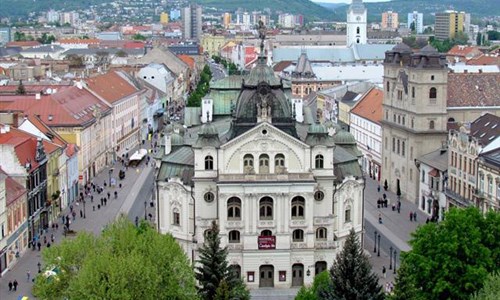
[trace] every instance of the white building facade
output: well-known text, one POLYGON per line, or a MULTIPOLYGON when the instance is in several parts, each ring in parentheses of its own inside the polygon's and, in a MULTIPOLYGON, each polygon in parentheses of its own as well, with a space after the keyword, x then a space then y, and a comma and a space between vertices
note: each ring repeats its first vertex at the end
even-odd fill
POLYGON ((331 138, 325 125, 316 123, 304 128, 307 132, 305 136, 297 134, 300 124, 296 124, 286 89, 265 63, 266 58, 261 56, 257 65, 246 78, 234 112, 234 120, 228 133, 220 137, 218 126, 226 122, 217 124, 209 122, 200 127, 196 141, 190 146, 184 136, 183 127, 166 126, 162 155, 156 160, 159 168, 157 175, 159 231, 163 233, 171 232, 194 261, 198 258, 198 249, 204 241, 206 232, 214 221, 219 225, 222 245, 229 249, 228 262, 240 275, 249 288, 290 288, 312 283, 315 275, 329 268, 351 229, 358 233, 362 232, 363 192, 364 180, 355 155, 355 142, 345 147, 339 145, 348 140, 354 140, 350 134, 344 131, 331 138))

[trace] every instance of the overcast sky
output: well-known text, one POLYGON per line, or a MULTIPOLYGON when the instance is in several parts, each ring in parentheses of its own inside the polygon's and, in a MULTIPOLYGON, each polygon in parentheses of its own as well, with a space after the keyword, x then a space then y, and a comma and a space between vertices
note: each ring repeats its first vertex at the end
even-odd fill
MULTIPOLYGON (((313 2, 334 3, 351 3, 351 1, 349 0, 310 0, 313 2)), ((389 0, 363 0, 363 2, 387 2, 391 0, 389 0)))

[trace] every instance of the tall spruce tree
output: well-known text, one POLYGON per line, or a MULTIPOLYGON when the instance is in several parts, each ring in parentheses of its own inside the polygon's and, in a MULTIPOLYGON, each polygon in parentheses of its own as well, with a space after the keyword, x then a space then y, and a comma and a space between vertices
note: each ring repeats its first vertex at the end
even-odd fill
POLYGON ((382 286, 379 285, 377 275, 372 272, 370 264, 366 255, 364 254, 355 232, 352 228, 342 250, 337 256, 330 271, 331 281, 330 287, 319 292, 318 299, 333 299, 380 300, 384 299, 384 295, 382 291, 382 286))
POLYGON ((205 237, 205 242, 199 250, 200 258, 197 262, 199 264, 196 268, 196 278, 199 283, 199 294, 202 299, 208 300, 212 300, 217 297, 220 298, 225 294, 224 290, 226 289, 225 284, 229 289, 229 299, 236 300, 243 300, 250 299, 248 290, 242 281, 230 267, 227 261, 227 256, 228 252, 227 247, 221 248, 220 243, 219 228, 214 220, 211 228, 207 233, 205 237), (220 287, 221 283, 224 286, 220 287))

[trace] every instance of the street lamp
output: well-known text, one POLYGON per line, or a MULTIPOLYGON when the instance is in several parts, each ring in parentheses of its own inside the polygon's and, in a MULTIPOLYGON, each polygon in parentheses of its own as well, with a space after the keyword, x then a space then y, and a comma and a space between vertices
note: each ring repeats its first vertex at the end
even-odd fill
POLYGON ((394 250, 394 274, 396 274, 396 260, 397 252, 398 251, 394 250))
POLYGON ((145 208, 144 217, 147 222, 147 201, 144 201, 144 210, 145 208))
POLYGON ((390 264, 389 268, 391 271, 392 267, 392 255, 393 249, 391 245, 390 247, 390 264))
POLYGON ((380 257, 380 240, 381 236, 382 235, 378 234, 378 251, 377 256, 380 257))
POLYGON ((374 234, 374 253, 376 253, 376 246, 377 242, 376 244, 377 236, 377 232, 375 229, 374 234))

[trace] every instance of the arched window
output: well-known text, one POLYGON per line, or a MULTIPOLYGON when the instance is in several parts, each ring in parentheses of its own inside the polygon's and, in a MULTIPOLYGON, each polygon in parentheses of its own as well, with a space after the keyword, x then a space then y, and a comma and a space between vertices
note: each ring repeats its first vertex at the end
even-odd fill
POLYGON ((273 199, 269 197, 265 197, 260 200, 259 207, 259 215, 261 220, 272 220, 273 218, 273 199))
POLYGON ((429 98, 432 99, 436 99, 437 97, 437 89, 433 87, 431 89, 430 87, 429 94, 429 98))
POLYGON ((300 196, 297 196, 293 198, 291 204, 291 209, 292 219, 303 219, 305 214, 305 202, 304 198, 300 196))
POLYGON ((401 117, 399 114, 397 118, 398 120, 398 124, 402 123, 401 122, 401 117))
POLYGON ((260 235, 263 236, 272 236, 272 231, 270 230, 263 230, 260 235))
POLYGON ((249 154, 246 154, 243 159, 244 163, 244 167, 252 167, 254 166, 253 161, 253 155, 249 154))
POLYGON ((285 167, 285 156, 282 154, 277 154, 275 157, 275 167, 285 167))
POLYGON ((228 201, 227 203, 227 207, 228 215, 227 214, 228 219, 233 220, 241 220, 241 201, 239 198, 235 197, 231 197, 228 201))
POLYGON ((237 278, 241 278, 241 266, 237 264, 232 264, 230 267, 230 269, 237 278))
POLYGON ((304 240, 304 234, 303 230, 299 229, 297 229, 293 231, 293 242, 303 242, 304 240))
POLYGON ((176 208, 174 208, 173 211, 173 215, 172 224, 178 226, 180 225, 180 213, 178 209, 176 208))
POLYGON ((316 230, 316 239, 319 240, 326 240, 327 238, 327 229, 323 227, 321 227, 316 230))
POLYGON ((346 224, 347 222, 351 222, 351 209, 349 205, 345 210, 345 214, 344 216, 346 224))
POLYGON ((360 43, 360 39, 358 38, 356 41, 357 45, 358 44, 360 43))
POLYGON ((259 173, 261 174, 265 174, 269 173, 269 156, 266 154, 261 154, 259 158, 259 173))
POLYGON ((240 241, 240 232, 236 230, 233 230, 229 232, 229 243, 239 243, 240 241))
POLYGON ((429 129, 435 129, 435 123, 432 119, 429 123, 429 129))
POLYGON ((324 160, 323 155, 319 155, 321 154, 317 155, 316 154, 315 161, 315 168, 318 169, 322 169, 324 166, 324 160))
POLYGON ((360 34, 360 27, 357 27, 356 30, 356 34, 360 34))
POLYGON ((206 156, 205 159, 205 170, 213 170, 213 157, 211 156, 206 156))

